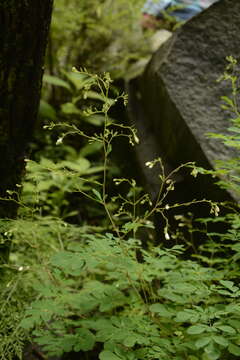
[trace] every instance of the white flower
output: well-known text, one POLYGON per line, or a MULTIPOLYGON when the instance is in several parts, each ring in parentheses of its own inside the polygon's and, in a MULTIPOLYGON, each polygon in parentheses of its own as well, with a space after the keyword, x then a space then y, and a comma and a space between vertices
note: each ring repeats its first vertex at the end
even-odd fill
POLYGON ((57 139, 56 144, 57 145, 58 145, 62 144, 63 138, 64 137, 61 137, 57 139))
POLYGON ((120 179, 114 178, 113 181, 114 182, 116 186, 120 184, 121 183, 120 179))
POLYGON ((139 139, 136 134, 133 135, 135 143, 138 144, 139 144, 139 139))
POLYGON ((146 162, 145 165, 146 167, 153 168, 153 162, 146 162))
POLYGON ((168 234, 167 227, 165 227, 164 230, 164 235, 166 240, 170 240, 170 235, 168 234))
POLYGON ((196 178, 198 174, 198 172, 197 168, 194 168, 191 173, 192 176, 196 178))
POLYGON ((219 215, 220 210, 218 206, 216 205, 215 204, 214 213, 216 217, 219 215))

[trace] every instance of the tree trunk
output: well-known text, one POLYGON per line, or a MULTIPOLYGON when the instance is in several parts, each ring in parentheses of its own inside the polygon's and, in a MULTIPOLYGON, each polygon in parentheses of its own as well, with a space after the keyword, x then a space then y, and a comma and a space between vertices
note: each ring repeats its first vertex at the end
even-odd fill
MULTIPOLYGON (((9 197, 7 190, 13 191, 17 191, 24 171, 24 160, 29 142, 33 133, 34 125, 36 120, 39 102, 44 59, 51 16, 53 0, 0 0, 0 113, 0 198, 9 197)), ((17 213, 17 203, 12 201, 4 201, 0 200, 0 218, 14 218, 17 213)))

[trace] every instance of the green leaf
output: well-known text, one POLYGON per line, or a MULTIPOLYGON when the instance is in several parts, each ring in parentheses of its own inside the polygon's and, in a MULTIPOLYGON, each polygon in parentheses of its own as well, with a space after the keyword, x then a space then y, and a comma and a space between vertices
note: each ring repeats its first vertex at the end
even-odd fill
POLYGON ((232 354, 236 356, 240 356, 240 347, 234 344, 230 344, 228 348, 228 351, 232 354))
POLYGON ((107 350, 103 351, 102 351, 99 356, 99 359, 102 360, 120 360, 121 358, 117 356, 112 352, 107 350))
POLYGON ((104 124, 105 118, 103 115, 94 114, 94 115, 87 116, 83 118, 83 120, 95 126, 102 126, 104 124))
POLYGON ((80 328, 81 329, 77 329, 76 332, 79 337, 79 339, 77 343, 74 347, 74 351, 78 352, 78 351, 82 350, 85 351, 83 352, 92 350, 95 344, 95 337, 88 329, 80 328))
POLYGON ((90 90, 85 93, 85 98, 89 98, 103 101, 104 102, 108 101, 112 101, 112 103, 114 103, 114 99, 110 99, 99 93, 95 91, 90 90))
POLYGON ((224 286, 228 288, 229 289, 231 289, 234 285, 235 284, 231 281, 222 280, 218 281, 224 286))
POLYGON ((103 146, 103 144, 96 141, 86 145, 80 149, 79 155, 82 157, 85 157, 93 154, 100 151, 103 146))
MULTIPOLYGON (((139 360, 138 356, 137 358, 134 351, 129 351, 129 349, 124 348, 121 346, 111 346, 110 344, 110 348, 109 346, 108 350, 112 350, 114 351, 114 355, 115 353, 120 359, 127 360, 139 360)), ((105 349, 107 350, 107 348, 105 349)))
POLYGON ((45 74, 43 77, 43 81, 49 84, 57 86, 63 87, 71 91, 71 88, 69 84, 65 81, 55 76, 45 74))
MULTIPOLYGON (((74 344, 75 346, 76 340, 76 339, 74 335, 69 334, 65 334, 61 339, 61 341, 59 345, 60 345, 64 352, 70 352, 73 348, 74 344)), ((46 341, 48 342, 47 338, 46 341)), ((57 345, 56 347, 58 347, 57 345)))
MULTIPOLYGON (((228 321, 229 325, 230 325, 235 328, 238 329, 240 329, 240 322, 239 320, 231 319, 229 320, 228 321)), ((235 311, 239 311, 239 309, 237 305, 235 311)))
POLYGON ((80 258, 79 254, 65 251, 62 251, 52 256, 51 261, 52 265, 53 265, 61 269, 67 274, 74 275, 76 276, 81 274, 83 270, 84 265, 84 261, 80 258))
POLYGON ((102 197, 100 193, 100 192, 95 189, 92 189, 92 191, 95 195, 98 200, 102 201, 102 197))
POLYGON ((203 337, 199 339, 195 342, 195 345, 198 349, 204 347, 209 344, 209 343, 211 340, 211 338, 209 337, 203 337))
POLYGON ((129 335, 131 336, 127 336, 123 343, 124 345, 124 346, 128 347, 132 347, 136 344, 137 340, 137 337, 133 335, 129 335))
POLYGON ((229 345, 229 341, 225 338, 222 336, 213 336, 212 338, 214 342, 224 347, 228 346, 229 345))
POLYGON ((56 120, 56 112, 53 106, 50 105, 50 104, 43 100, 40 101, 39 110, 39 114, 40 118, 54 120, 52 121, 56 120))
POLYGON ((200 324, 198 325, 194 325, 188 328, 187 331, 188 334, 192 334, 192 335, 196 334, 200 334, 204 332, 205 332, 208 327, 205 325, 200 324))
POLYGON ((230 326, 226 325, 219 325, 221 326, 216 326, 217 328, 224 332, 231 334, 235 334, 236 332, 236 330, 230 326))
POLYGON ((104 166, 94 166, 90 168, 84 173, 89 175, 92 174, 93 174, 104 171, 104 166))
POLYGON ((126 222, 123 226, 124 231, 128 232, 129 231, 133 230, 137 230, 138 228, 142 226, 142 224, 138 222, 126 222))
POLYGON ((234 107, 234 103, 233 100, 226 96, 221 96, 221 100, 222 100, 231 107, 234 107))
POLYGON ((40 171, 44 168, 48 170, 53 170, 57 169, 57 166, 52 160, 42 157, 41 160, 40 164, 39 164, 35 162, 31 161, 31 165, 36 165, 37 169, 40 170, 40 171), (39 166, 39 169, 38 168, 39 166))
POLYGON ((220 355, 221 357, 221 352, 219 348, 215 347, 213 343, 210 343, 206 348, 205 346, 204 350, 210 360, 215 360, 219 359, 220 355))
POLYGON ((230 290, 233 291, 233 292, 238 290, 238 287, 234 286, 234 283, 232 281, 220 280, 219 282, 225 287, 230 290))
POLYGON ((175 292, 179 293, 183 293, 186 294, 196 292, 196 287, 186 282, 181 282, 183 283, 178 283, 172 284, 173 287, 175 292))
POLYGON ((61 105, 61 109, 62 113, 66 114, 67 115, 80 115, 82 113, 81 110, 72 103, 70 102, 66 102, 68 103, 65 103, 61 105))
POLYGON ((83 158, 78 158, 77 160, 73 161, 62 161, 61 164, 61 168, 62 168, 66 167, 70 169, 78 172, 82 174, 85 174, 88 169, 89 169, 91 165, 89 161, 87 159, 83 158))
POLYGON ((172 315, 166 308, 163 304, 157 303, 152 305, 149 308, 150 311, 153 312, 158 313, 160 316, 168 318, 172 317, 172 315))
POLYGON ((19 325, 21 325, 19 326, 25 329, 30 329, 34 327, 34 318, 30 317, 28 318, 26 318, 21 321, 19 325))
POLYGON ((190 313, 183 311, 179 311, 181 312, 178 312, 176 317, 175 320, 177 322, 185 322, 189 320, 191 320, 193 315, 190 313))
POLYGON ((88 84, 91 85, 94 81, 94 80, 90 78, 87 74, 85 74, 74 72, 70 72, 62 71, 67 78, 71 81, 77 90, 79 90, 81 89, 88 84))

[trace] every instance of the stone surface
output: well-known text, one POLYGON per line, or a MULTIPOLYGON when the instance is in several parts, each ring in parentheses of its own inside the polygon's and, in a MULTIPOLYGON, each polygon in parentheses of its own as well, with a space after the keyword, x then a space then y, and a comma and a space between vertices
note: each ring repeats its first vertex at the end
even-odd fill
MULTIPOLYGON (((229 96, 231 92, 229 84, 216 82, 223 73, 226 65, 226 56, 231 55, 239 59, 240 39, 239 25, 240 21, 240 0, 220 0, 209 8, 189 21, 183 26, 165 43, 159 49, 154 55, 142 77, 134 80, 130 86, 130 112, 138 128, 147 127, 147 131, 151 136, 159 154, 165 158, 171 169, 185 162, 194 161, 199 165, 209 168, 214 167, 215 160, 228 158, 233 156, 232 150, 224 146, 218 141, 206 137, 206 132, 224 133, 229 125, 226 114, 221 110, 221 95, 229 96)), ((201 196, 209 196, 208 192, 215 198, 225 199, 223 192, 216 192, 215 197, 207 180, 202 180, 192 192, 200 190, 201 196)))
POLYGON ((128 67, 128 70, 124 77, 125 81, 130 81, 130 80, 142 75, 147 65, 151 59, 153 53, 158 50, 158 48, 162 45, 172 36, 172 32, 169 31, 164 29, 159 29, 161 30, 156 31, 153 35, 148 38, 146 38, 148 42, 148 46, 149 54, 146 56, 141 58, 128 67))
POLYGON ((161 29, 157 31, 156 31, 152 37, 150 39, 150 46, 152 51, 154 52, 158 50, 158 48, 162 45, 172 36, 172 32, 169 31, 165 29, 161 29))

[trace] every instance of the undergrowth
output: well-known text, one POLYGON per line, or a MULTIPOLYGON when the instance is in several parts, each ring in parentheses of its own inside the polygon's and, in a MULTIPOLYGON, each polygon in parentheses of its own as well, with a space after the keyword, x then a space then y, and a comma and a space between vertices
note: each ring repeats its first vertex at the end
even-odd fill
MULTIPOLYGON (((237 359, 240 355, 240 305, 239 264, 240 257, 239 234, 240 221, 238 211, 221 216, 221 205, 203 199, 209 206, 209 218, 200 220, 207 226, 208 222, 227 222, 230 228, 223 234, 208 234, 209 240, 199 246, 198 254, 186 255, 184 243, 165 248, 162 239, 152 240, 152 216, 156 211, 162 215, 162 232, 166 242, 173 238, 168 223, 168 211, 188 204, 165 205, 165 200, 174 187, 173 174, 166 175, 160 158, 147 163, 147 167, 159 166, 159 193, 154 203, 133 179, 114 177, 109 160, 116 138, 126 137, 133 146, 139 141, 134 128, 118 123, 109 117, 109 111, 116 101, 127 101, 125 94, 111 94, 111 79, 107 73, 102 77, 74 70, 73 74, 82 82, 82 100, 95 92, 98 99, 95 105, 85 107, 84 117, 99 116, 103 119, 103 126, 88 134, 76 123, 63 118, 58 122, 56 117, 47 125, 46 131, 57 133, 56 145, 66 156, 59 162, 42 157, 39 162, 27 161, 27 175, 19 202, 20 206, 19 219, 12 221, 2 220, 3 241, 11 241, 10 263, 1 267, 5 279, 1 284, 2 317, 0 323, 0 359, 21 359, 21 351, 26 341, 30 339, 39 345, 42 356, 58 356, 75 351, 82 359, 119 360, 155 359, 164 360, 194 360, 237 359), (85 199, 92 204, 89 218, 83 215, 84 209, 71 214, 70 197, 79 198, 78 204, 84 204, 85 199), (85 154, 80 150, 72 151, 66 141, 73 136, 86 140, 85 154), (88 156, 92 156, 91 147, 102 154, 103 164, 92 163, 88 156), (70 219, 75 216, 75 221, 71 223, 70 219), (120 188, 126 189, 125 195, 120 188)), ((234 73, 235 61, 229 57, 230 62, 223 79, 232 81, 234 98, 223 98, 225 105, 234 113, 232 135, 225 135, 223 139, 230 146, 239 146, 240 119, 236 99, 238 92, 234 73)), ((233 167, 239 162, 235 159, 223 164, 212 174, 221 176, 221 186, 231 190, 238 188, 239 180, 238 167, 233 167)), ((194 177, 205 171, 192 164, 187 164, 194 177)), ((199 201, 192 202, 197 206, 199 201)))
POLYGON ((99 72, 110 71, 113 78, 119 78, 123 77, 129 64, 148 54, 149 52, 149 45, 147 40, 140 27, 141 10, 145 0, 137 0, 133 1, 123 0, 83 0, 80 2, 76 0, 57 0, 54 7, 51 31, 51 39, 49 48, 47 61, 50 69, 56 74, 56 70, 66 68, 71 64, 76 64, 77 66, 86 67, 92 72, 99 72))

